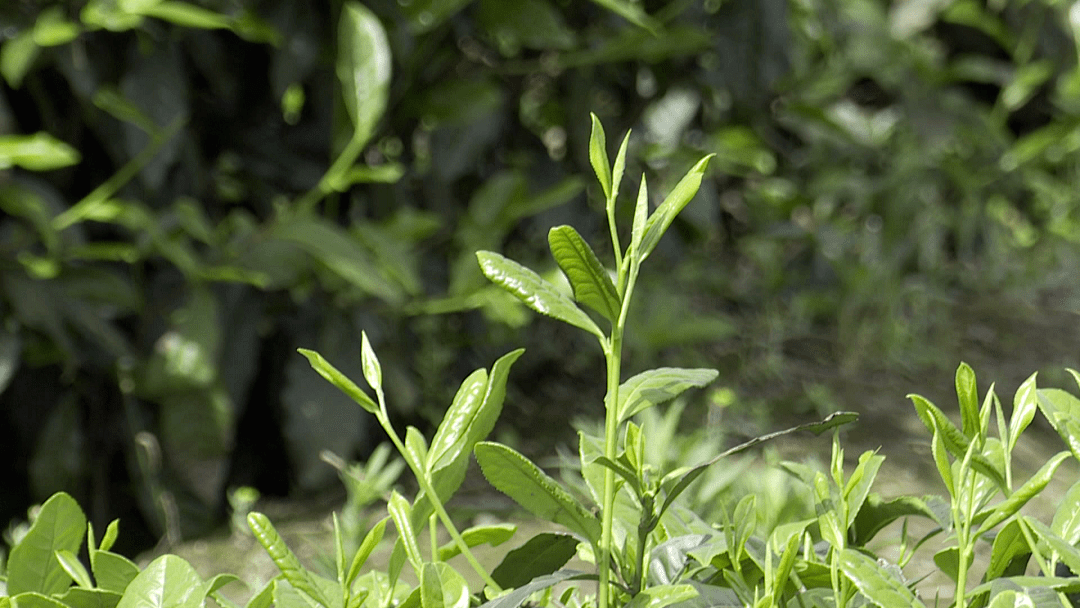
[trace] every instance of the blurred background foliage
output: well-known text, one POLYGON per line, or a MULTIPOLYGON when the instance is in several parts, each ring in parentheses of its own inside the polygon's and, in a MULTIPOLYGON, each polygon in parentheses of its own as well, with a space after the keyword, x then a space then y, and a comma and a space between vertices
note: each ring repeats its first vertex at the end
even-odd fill
POLYGON ((123 516, 131 544, 200 534, 225 521, 227 488, 250 484, 268 495, 316 494, 336 485, 337 471, 319 459, 324 449, 346 460, 365 457, 378 441, 356 409, 311 370, 294 348, 316 348, 343 371, 359 377, 359 329, 366 329, 382 361, 394 415, 414 423, 440 415, 463 376, 519 344, 530 349, 513 373, 502 434, 542 446, 570 433, 566 419, 598 408, 603 389, 594 344, 522 308, 482 280, 472 253, 496 249, 530 266, 557 270, 545 252, 548 227, 571 222, 588 238, 607 240, 587 157, 590 111, 601 117, 612 145, 633 128, 626 181, 646 173, 655 194, 664 193, 703 154, 717 153, 697 198, 644 270, 638 329, 628 336, 631 368, 655 365, 677 347, 679 365, 719 367, 725 389, 708 397, 798 409, 832 408, 827 387, 790 384, 792 364, 810 363, 842 375, 889 368, 956 367, 957 312, 969 305, 1076 307, 1078 149, 1080 144, 1079 4, 1050 0, 383 0, 310 4, 285 0, 9 0, 0 7, 0 456, 0 524, 61 487, 77 496, 97 523, 123 516))

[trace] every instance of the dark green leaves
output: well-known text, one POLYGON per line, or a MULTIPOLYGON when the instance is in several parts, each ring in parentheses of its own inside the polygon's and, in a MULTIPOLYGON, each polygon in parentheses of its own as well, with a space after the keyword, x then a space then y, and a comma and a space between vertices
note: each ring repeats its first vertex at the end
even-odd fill
POLYGON ((482 271, 487 278, 515 296, 536 312, 555 318, 589 332, 600 338, 604 337, 603 333, 592 319, 571 300, 554 286, 529 269, 496 253, 485 251, 481 251, 476 254, 482 271))
POLYGON ((606 271, 591 248, 574 228, 567 226, 560 226, 550 229, 548 237, 549 245, 553 256, 572 286, 577 301, 593 309, 610 321, 614 322, 618 319, 621 309, 621 302, 615 287, 606 271))
POLYGON ((504 445, 488 442, 476 444, 475 451, 477 460, 485 477, 497 489, 513 499, 532 514, 545 520, 560 524, 594 542, 600 538, 600 522, 552 478, 521 454, 504 445))
POLYGON ((523 545, 509 552, 498 566, 492 572, 493 579, 504 588, 519 588, 539 577, 553 573, 566 564, 574 555, 580 541, 573 536, 555 533, 540 533, 531 538, 523 545))

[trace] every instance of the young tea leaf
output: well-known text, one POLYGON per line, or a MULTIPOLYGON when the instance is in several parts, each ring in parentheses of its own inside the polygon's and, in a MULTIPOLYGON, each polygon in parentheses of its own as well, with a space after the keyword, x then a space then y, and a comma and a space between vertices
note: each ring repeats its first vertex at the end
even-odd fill
POLYGON ((1012 413, 1009 425, 1009 442, 1006 448, 1010 453, 1015 446, 1020 435, 1032 421, 1037 408, 1037 401, 1036 374, 1032 374, 1029 378, 1022 383, 1015 393, 1012 413))
POLYGON ((354 138, 364 143, 369 139, 385 110, 388 98, 392 66, 390 46, 384 29, 378 18, 367 8, 358 2, 350 1, 343 5, 339 22, 336 73, 342 88, 343 99, 354 128, 354 138))
POLYGON ((481 605, 480 608, 517 608, 535 593, 545 590, 565 581, 586 579, 591 578, 595 580, 595 575, 590 575, 580 572, 568 570, 561 570, 554 573, 536 578, 513 591, 481 605))
POLYGON ((384 535, 386 526, 391 517, 385 517, 373 526, 368 532, 354 555, 343 582, 346 587, 350 587, 359 574, 361 569, 366 561, 373 551, 381 541, 384 535))
POLYGON ((361 356, 363 372, 365 379, 371 388, 381 395, 382 388, 382 377, 381 366, 367 336, 366 332, 362 332, 361 351, 361 356))
POLYGON ((305 349, 298 349, 298 352, 307 358, 312 368, 328 381, 352 399, 369 413, 376 414, 380 411, 378 405, 351 380, 332 365, 317 352, 305 349))
POLYGON ((621 311, 621 300, 607 272, 591 248, 573 227, 566 225, 552 228, 549 232, 548 239, 551 252, 557 263, 571 284, 576 300, 596 311, 613 323, 618 319, 621 311))
POLYGON ((611 170, 606 149, 606 137, 602 124, 596 115, 591 113, 592 128, 590 137, 589 152, 590 162, 603 190, 606 202, 612 200, 612 181, 611 170))
POLYGON ((870 558, 852 549, 844 549, 840 555, 840 566, 843 573, 858 589, 867 598, 879 606, 888 607, 901 606, 915 608, 925 606, 904 583, 886 571, 870 558))
POLYGON ((1041 389, 1037 391, 1038 405, 1047 419, 1069 447, 1075 457, 1080 459, 1080 400, 1069 393, 1059 389, 1041 389))
POLYGON ((638 593, 630 602, 626 604, 626 608, 663 608, 670 605, 682 603, 697 597, 698 593, 694 586, 687 584, 675 584, 671 585, 659 585, 645 589, 638 593))
POLYGON ((592 319, 571 300, 554 286, 529 269, 496 253, 480 250, 476 255, 484 275, 491 281, 509 292, 535 311, 554 318, 589 332, 603 340, 604 334, 592 319))
POLYGON ((407 500, 395 490, 388 501, 388 509, 398 531, 399 540, 403 545, 407 556, 417 573, 421 570, 423 561, 414 530, 411 523, 410 506, 407 500))
POLYGON ((449 565, 442 562, 424 564, 420 577, 421 603, 422 608, 469 608, 470 602, 470 594, 467 584, 460 574, 449 565))
POLYGON ((641 179, 639 190, 636 202, 632 226, 631 242, 629 250, 631 255, 640 262, 643 258, 640 254, 641 243, 644 236, 648 218, 648 201, 647 182, 644 172, 641 179))
MULTIPOLYGON (((517 529, 515 524, 498 524, 474 526, 461 532, 462 539, 469 548, 486 544, 493 547, 501 545, 513 537, 517 529)), ((447 561, 461 553, 461 548, 455 541, 451 541, 438 548, 438 561, 447 561)))
POLYGON ((565 526, 594 543, 600 538, 600 522, 554 480, 521 454, 506 446, 490 442, 481 442, 474 447, 475 455, 484 475, 492 486, 508 496, 535 516, 565 526))
POLYGON ((977 387, 975 373, 967 363, 961 363, 956 372, 955 377, 956 391, 961 412, 963 432, 969 439, 974 439, 977 435, 980 428, 979 420, 977 387))
POLYGON ((247 521, 255 537, 281 572, 284 579, 299 591, 301 591, 323 606, 328 608, 332 605, 316 585, 310 575, 276 530, 268 518, 263 513, 253 512, 248 514, 247 521))
POLYGON ((65 571, 57 557, 56 552, 65 550, 75 554, 79 551, 86 528, 86 517, 76 501, 68 494, 61 492, 54 495, 42 505, 38 515, 28 532, 11 551, 7 566, 7 592, 12 596, 27 592, 35 592, 47 595, 61 593, 70 586, 72 580, 65 571))
POLYGON ((168 553, 156 559, 135 577, 124 593, 116 608, 200 608, 205 598, 203 582, 190 564, 181 558, 168 553))
POLYGON ((682 179, 665 199, 648 220, 645 233, 642 239, 639 255, 640 260, 645 260, 656 246, 675 218, 690 201, 697 192, 709 162, 714 155, 710 154, 699 161, 682 179))
POLYGON ((1078 481, 1069 488, 1054 515, 1051 525, 1053 532, 1075 546, 1080 540, 1080 511, 1077 507, 1080 503, 1080 481, 1078 481))
POLYGON ((1013 520, 1007 524, 995 535, 991 549, 990 557, 985 576, 985 580, 994 580, 1002 577, 1022 574, 1025 570, 1031 554, 1031 550, 1017 520, 1013 520))
POLYGON ((63 569, 79 587, 87 589, 94 587, 93 583, 88 572, 75 554, 69 550, 56 550, 55 556, 63 569))
POLYGON ((643 372, 628 379, 620 386, 618 411, 620 421, 624 421, 632 416, 649 407, 663 403, 677 396, 686 390, 694 387, 701 388, 714 380, 720 372, 710 369, 659 368, 643 372))
POLYGON ((122 593, 139 572, 138 566, 126 557, 111 552, 98 550, 90 554, 90 559, 94 577, 99 588, 118 593, 122 593))
POLYGON ((1046 463, 1019 488, 1001 503, 977 513, 973 519, 976 524, 982 522, 977 533, 979 535, 989 530, 1017 512, 1029 501, 1041 492, 1052 479, 1055 472, 1064 460, 1070 456, 1069 452, 1062 451, 1053 457, 1046 463))

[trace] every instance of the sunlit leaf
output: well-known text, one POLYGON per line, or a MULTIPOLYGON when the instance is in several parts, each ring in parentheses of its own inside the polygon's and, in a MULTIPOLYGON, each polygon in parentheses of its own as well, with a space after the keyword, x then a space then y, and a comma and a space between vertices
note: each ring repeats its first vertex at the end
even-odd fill
POLYGON ((7 566, 7 592, 12 596, 25 592, 36 592, 48 595, 62 592, 70 586, 72 580, 61 565, 56 555, 56 551, 67 551, 77 554, 86 530, 86 517, 76 501, 68 494, 61 492, 55 494, 45 502, 30 529, 18 544, 11 550, 7 566))
POLYGON ((470 604, 470 593, 467 584, 460 574, 449 565, 443 562, 424 563, 420 578, 421 602, 422 608, 468 608, 470 604))
POLYGON ((619 404, 617 409, 620 420, 625 420, 649 407, 663 403, 677 396, 689 388, 706 386, 720 374, 715 369, 659 368, 640 373, 623 382, 619 389, 619 404))
POLYGON ((655 211, 647 222, 644 235, 641 240, 639 256, 641 260, 646 259, 656 246, 675 218, 691 200, 699 189, 703 175, 713 155, 708 155, 696 163, 679 182, 655 211))
POLYGON ((852 549, 845 549, 841 551, 839 563, 843 573, 859 590, 866 597, 879 606, 902 606, 915 608, 925 606, 914 594, 903 581, 897 579, 870 558, 852 549))
POLYGON ((30 135, 0 135, 0 170, 6 169, 16 166, 35 171, 48 171, 73 165, 80 162, 81 156, 78 150, 43 131, 30 135))
POLYGON ((354 139, 364 142, 369 140, 377 123, 385 112, 388 96, 392 65, 390 49, 385 30, 376 16, 367 8, 358 2, 350 1, 343 4, 338 31, 337 76, 342 86, 343 98, 354 128, 354 139))
POLYGON ((536 312, 555 318, 603 338, 604 334, 588 315, 575 305, 573 301, 554 286, 529 269, 496 253, 485 251, 481 251, 476 254, 483 273, 490 280, 515 296, 536 312))
POLYGON ((168 554, 155 559, 131 582, 116 608, 200 608, 204 599, 203 581, 188 562, 174 555, 168 554))
POLYGON ((482 442, 477 444, 474 450, 484 476, 497 489, 508 496, 535 516, 562 525, 595 543, 600 537, 600 522, 553 479, 525 457, 507 446, 489 442, 482 442))
POLYGON ((607 272, 591 248, 573 227, 564 225, 550 229, 548 236, 549 247, 554 258, 572 286, 576 300, 598 312, 608 320, 614 322, 618 319, 621 311, 621 300, 607 272))

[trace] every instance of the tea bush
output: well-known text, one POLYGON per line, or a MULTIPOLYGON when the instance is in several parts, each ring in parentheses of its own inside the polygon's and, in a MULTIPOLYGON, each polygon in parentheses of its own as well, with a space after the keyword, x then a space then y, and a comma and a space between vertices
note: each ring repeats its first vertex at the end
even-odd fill
MULTIPOLYGON (((1080 483, 1073 484, 1049 525, 1022 513, 1025 504, 1043 491, 1064 460, 1080 457, 1080 399, 1063 390, 1036 388, 1034 374, 1016 393, 1009 416, 991 387, 980 402, 974 370, 962 363, 954 376, 961 425, 920 395, 910 396, 917 415, 932 438, 932 458, 949 496, 881 496, 871 491, 884 457, 866 450, 848 472, 837 428, 855 421, 857 414, 839 411, 818 422, 760 436, 705 460, 659 470, 645 459, 653 428, 635 423, 637 415, 716 379, 716 370, 666 367, 644 371, 623 380, 622 341, 641 268, 672 223, 696 193, 710 156, 700 160, 652 211, 645 178, 640 181, 627 241, 621 239, 616 215, 619 186, 624 175, 628 135, 611 165, 602 128, 594 115, 589 157, 603 192, 615 263, 610 271, 575 229, 565 224, 549 230, 550 251, 570 287, 565 290, 511 259, 487 250, 476 254, 485 277, 533 310, 593 335, 606 364, 603 432, 597 438, 581 433, 579 466, 588 496, 577 497, 520 452, 487 438, 503 408, 508 377, 524 350, 513 350, 465 379, 430 440, 413 425, 399 434, 388 414, 383 367, 366 333, 361 334, 361 373, 373 397, 316 351, 300 349, 313 369, 379 423, 421 488, 412 499, 392 489, 386 498, 387 515, 370 527, 354 550, 347 551, 336 515, 333 569, 328 578, 304 567, 263 513, 249 512, 246 521, 281 573, 251 597, 247 607, 372 608, 399 606, 430 608, 516 608, 524 604, 558 607, 766 607, 927 606, 903 570, 914 554, 940 544, 932 559, 955 584, 955 596, 945 605, 961 607, 1071 606, 1066 594, 1080 591, 1080 576, 1056 576, 1059 563, 1074 571, 1080 566, 1078 508, 1080 483), (814 499, 813 517, 783 521, 763 535, 757 533, 756 495, 748 494, 716 521, 706 521, 678 500, 711 467, 762 442, 802 430, 832 433, 832 458, 825 472, 794 461, 783 466, 809 487, 814 499), (528 512, 565 530, 539 533, 512 550, 489 572, 471 551, 480 544, 501 545, 514 537, 513 525, 481 525, 460 531, 444 506, 461 485, 473 455, 487 480, 528 512), (1012 453, 1039 410, 1066 446, 1027 480, 1014 477, 1012 453), (893 563, 876 554, 873 543, 896 520, 905 520, 898 539, 900 559, 893 563), (387 565, 364 569, 391 521, 397 533, 387 565), (484 583, 475 591, 447 560, 461 554, 484 583), (934 529, 919 538, 908 538, 907 518, 929 519, 934 529), (975 583, 975 552, 989 553, 981 580, 975 583), (575 554, 593 566, 588 572, 563 568, 575 554), (436 532, 441 526, 453 540, 440 546, 436 532), (400 577, 409 566, 417 585, 400 577)), ((236 606, 218 591, 238 578, 226 572, 205 582, 185 560, 166 553, 142 568, 113 551, 119 524, 113 520, 100 541, 74 498, 59 492, 43 504, 32 525, 11 549, 0 606, 175 606, 195 608, 209 599, 226 608, 236 606), (77 556, 86 537, 89 569, 77 556)))
MULTIPOLYGON (((316 492, 334 485, 334 471, 319 458, 325 450, 347 460, 371 451, 378 428, 352 415, 352 404, 287 354, 299 346, 317 349, 353 378, 363 373, 354 338, 362 327, 384 361, 395 422, 434 426, 457 378, 498 356, 534 318, 521 304, 483 279, 473 252, 499 249, 553 277, 558 269, 542 257, 549 225, 572 223, 589 242, 611 231, 582 201, 601 198, 585 181, 590 110, 619 134, 635 127, 624 170, 668 191, 702 157, 713 153, 698 204, 688 209, 643 272, 641 284, 638 313, 651 321, 625 337, 625 358, 641 369, 658 363, 672 347, 697 346, 685 355, 693 365, 724 368, 726 383, 781 387, 786 362, 803 341, 843 368, 938 362, 948 314, 928 314, 975 295, 1031 299, 1070 295, 1075 235, 1076 41, 1067 6, 1046 0, 1018 3, 955 1, 887 6, 873 0, 773 0, 683 1, 426 0, 304 5, 286 1, 21 0, 0 5, 0 419, 7 432, 0 522, 61 489, 79 498, 99 526, 119 513, 129 525, 120 545, 199 535, 224 520, 229 487, 252 484, 267 494, 316 492)), ((523 428, 556 428, 602 373, 576 333, 559 328, 520 337, 533 355, 518 364, 532 382, 510 383, 512 419, 523 428)), ((628 206, 615 212, 625 226, 633 216, 628 206)))

